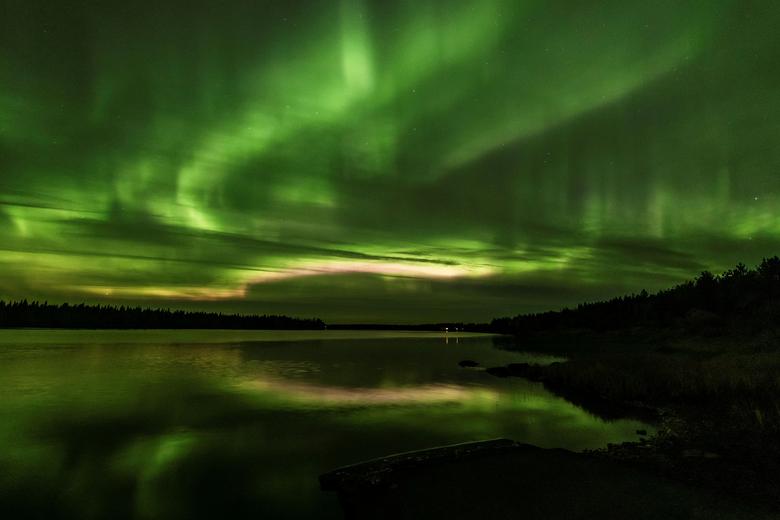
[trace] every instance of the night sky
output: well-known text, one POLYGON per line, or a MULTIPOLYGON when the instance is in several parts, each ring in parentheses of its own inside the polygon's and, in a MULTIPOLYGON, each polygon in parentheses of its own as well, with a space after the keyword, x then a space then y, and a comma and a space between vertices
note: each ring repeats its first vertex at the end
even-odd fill
POLYGON ((743 0, 558 2, 509 0, 147 1, 0 0, 0 297, 135 304, 320 317, 331 322, 476 321, 672 285, 707 269, 718 271, 780 253, 780 3, 743 0))

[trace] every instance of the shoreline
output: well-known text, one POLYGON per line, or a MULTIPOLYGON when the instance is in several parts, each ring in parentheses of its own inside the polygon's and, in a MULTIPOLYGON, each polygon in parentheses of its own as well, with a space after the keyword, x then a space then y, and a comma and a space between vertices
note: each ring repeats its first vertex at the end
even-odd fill
POLYGON ((622 462, 674 480, 705 488, 780 512, 780 408, 776 397, 778 381, 774 366, 780 362, 780 354, 761 337, 699 336, 674 331, 646 329, 603 333, 577 331, 553 332, 517 340, 510 350, 518 349, 565 355, 568 361, 546 365, 515 364, 488 368, 487 373, 499 377, 519 377, 542 383, 546 389, 603 418, 638 417, 657 426, 656 433, 639 442, 626 442, 588 451, 594 456, 622 462))
POLYGON ((14 343, 22 335, 25 343, 49 343, 53 337, 58 340, 65 340, 70 343, 94 342, 102 340, 113 343, 127 343, 164 341, 175 332, 178 339, 173 343, 212 343, 237 342, 264 342, 275 341, 330 340, 414 338, 427 338, 456 339, 491 336, 497 334, 476 332, 448 332, 390 330, 386 331, 372 330, 255 330, 233 329, 72 329, 58 328, 54 329, 34 328, 0 328, 0 344, 14 343))

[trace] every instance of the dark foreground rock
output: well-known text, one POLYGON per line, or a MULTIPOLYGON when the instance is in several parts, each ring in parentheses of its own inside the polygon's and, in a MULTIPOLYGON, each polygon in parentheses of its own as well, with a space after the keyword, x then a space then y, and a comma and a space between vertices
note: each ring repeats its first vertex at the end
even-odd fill
POLYGON ((635 520, 704 518, 711 519, 762 519, 777 518, 773 514, 689 485, 648 473, 618 461, 559 449, 544 449, 503 439, 444 447, 387 457, 339 469, 319 477, 322 490, 338 492, 346 519, 415 519, 419 518, 474 519, 627 519, 635 520))
POLYGON ((464 360, 463 360, 458 363, 459 366, 465 368, 469 368, 478 367, 479 363, 473 360, 468 359, 464 360))

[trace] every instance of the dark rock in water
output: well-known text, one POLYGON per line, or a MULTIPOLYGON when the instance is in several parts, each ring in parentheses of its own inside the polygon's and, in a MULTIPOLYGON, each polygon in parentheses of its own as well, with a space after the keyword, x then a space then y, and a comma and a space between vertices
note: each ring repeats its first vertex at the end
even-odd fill
POLYGON ((459 362, 458 365, 461 367, 475 367, 479 366, 479 363, 473 360, 467 359, 459 362))
POLYGON ((498 453, 505 453, 519 449, 538 449, 533 446, 519 443, 508 439, 495 439, 443 446, 427 449, 396 454, 378 458, 336 469, 320 476, 320 488, 325 491, 333 491, 346 490, 350 492, 363 491, 372 488, 392 486, 394 480, 412 470, 423 468, 438 464, 461 461, 476 456, 498 453))
POLYGON ((497 367, 491 367, 486 369, 486 372, 494 376, 503 378, 508 377, 512 375, 507 367, 503 366, 497 367))
POLYGON ((647 434, 647 430, 643 429, 640 429, 636 430, 636 433, 641 436, 646 436, 647 434))

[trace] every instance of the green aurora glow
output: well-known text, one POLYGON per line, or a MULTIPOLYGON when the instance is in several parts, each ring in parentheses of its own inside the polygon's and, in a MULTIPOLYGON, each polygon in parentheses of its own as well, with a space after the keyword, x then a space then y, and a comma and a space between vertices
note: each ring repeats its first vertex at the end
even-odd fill
POLYGON ((523 0, 220 2, 167 0, 131 2, 0 0, 0 297, 143 304, 249 312, 316 315, 328 321, 414 322, 440 320, 480 320, 673 284, 706 269, 718 270, 780 252, 780 6, 775 2, 750 0, 553 2, 523 0))

